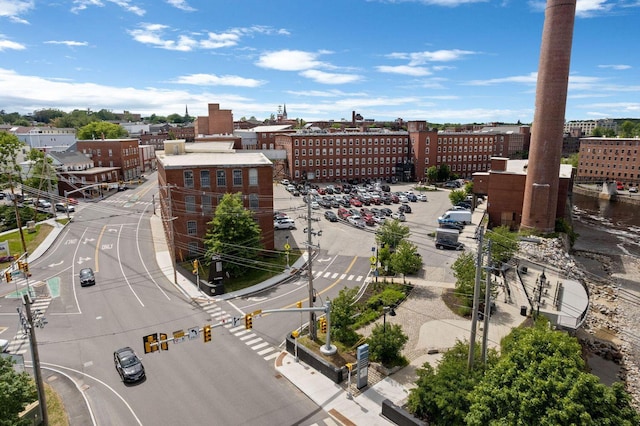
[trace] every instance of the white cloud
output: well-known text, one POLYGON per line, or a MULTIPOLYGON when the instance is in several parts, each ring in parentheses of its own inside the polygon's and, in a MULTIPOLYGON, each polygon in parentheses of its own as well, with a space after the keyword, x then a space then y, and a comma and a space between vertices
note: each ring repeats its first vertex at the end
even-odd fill
POLYGON ((266 83, 256 79, 245 78, 238 76, 227 75, 219 76, 212 74, 191 74, 189 75, 181 76, 172 81, 173 83, 184 84, 208 86, 225 86, 248 87, 258 87, 266 83))
MULTIPOLYGON (((72 13, 77 13, 86 9, 92 6, 99 7, 104 7, 105 5, 104 1, 100 0, 73 0, 73 5, 74 5, 71 9, 72 13)), ((133 13, 139 16, 143 16, 146 12, 145 10, 133 4, 128 0, 104 0, 108 3, 114 4, 129 12, 133 13)))
POLYGON ((527 75, 498 78, 483 80, 472 80, 466 83, 467 85, 480 86, 486 86, 498 84, 510 83, 514 83, 531 84, 535 85, 537 81, 537 72, 533 72, 527 75))
POLYGON ((625 70, 633 68, 629 65, 619 64, 609 64, 607 65, 598 65, 599 68, 605 68, 617 70, 625 70))
POLYGON ((422 67, 417 67, 406 65, 402 65, 398 66, 377 66, 376 68, 379 72, 397 74, 413 76, 420 77, 430 75, 432 74, 431 71, 426 68, 422 67))
POLYGON ((356 82, 362 80, 362 76, 351 74, 346 74, 330 73, 318 70, 306 70, 301 72, 299 74, 316 82, 323 84, 343 84, 356 82))
MULTIPOLYGON (((576 5, 576 17, 584 18, 601 16, 605 13, 610 12, 616 5, 610 0, 577 0, 576 5)), ((539 11, 544 11, 546 8, 546 2, 541 0, 530 0, 528 3, 532 9, 539 11)))
POLYGON ((196 11, 196 9, 192 7, 188 4, 186 0, 166 0, 167 3, 172 6, 177 8, 178 9, 189 12, 196 11))
POLYGON ((26 47, 22 44, 18 43, 5 39, 0 39, 0 51, 9 50, 9 49, 14 50, 24 50, 26 47))
POLYGON ((23 15, 35 7, 34 0, 0 0, 0 17, 4 17, 9 18, 12 22, 21 23, 29 23, 19 16, 23 15))
POLYGON ((47 44, 51 44, 64 45, 73 47, 82 46, 88 46, 88 42, 71 41, 67 40, 60 41, 50 40, 51 41, 46 41, 43 43, 47 44))
POLYGON ((218 48, 234 46, 238 44, 240 37, 240 35, 236 33, 219 33, 208 32, 208 39, 199 41, 199 46, 205 49, 216 49, 218 48))
POLYGON ((198 45, 197 41, 187 36, 182 35, 176 40, 164 40, 161 36, 164 30, 168 28, 166 25, 158 24, 141 24, 141 28, 129 31, 129 34, 137 41, 143 44, 148 44, 152 46, 169 50, 186 51, 190 51, 198 45))
POLYGON ((468 4, 488 2, 490 0, 381 0, 382 2, 387 3, 417 2, 426 5, 440 6, 449 7, 456 7, 464 4, 468 4))
POLYGON ((266 53, 260 56, 256 64, 258 66, 269 69, 274 69, 284 71, 298 71, 325 67, 324 63, 317 60, 319 53, 308 52, 296 50, 280 50, 266 53))
POLYGON ((448 62, 462 59, 464 57, 470 55, 477 54, 477 52, 457 49, 441 49, 443 50, 416 52, 395 52, 387 55, 388 58, 409 60, 409 64, 413 66, 426 64, 432 62, 448 62))

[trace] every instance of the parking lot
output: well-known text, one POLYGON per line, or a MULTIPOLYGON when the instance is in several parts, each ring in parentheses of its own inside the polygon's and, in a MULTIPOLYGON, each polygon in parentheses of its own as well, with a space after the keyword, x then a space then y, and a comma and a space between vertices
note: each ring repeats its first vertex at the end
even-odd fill
MULTIPOLYGON (((449 265, 457 258, 458 252, 436 249, 433 235, 438 225, 436 219, 452 206, 449 197, 450 190, 441 189, 436 191, 424 191, 428 201, 417 201, 407 203, 411 208, 411 213, 404 213, 406 219, 402 224, 410 228, 409 240, 417 246, 424 263, 424 268, 437 267, 449 270, 449 265)), ((329 221, 323 216, 327 210, 338 214, 339 207, 326 208, 321 206, 311 211, 312 244, 318 245, 323 252, 330 256, 338 255, 370 257, 372 250, 376 246, 375 233, 380 224, 360 226, 352 225, 348 220, 329 221)), ((283 184, 274 183, 274 210, 287 214, 295 223, 296 229, 275 231, 275 244, 277 249, 282 249, 287 242, 294 248, 305 250, 308 236, 304 231, 308 226, 308 207, 301 195, 296 196, 289 192, 283 184)), ((399 192, 412 191, 417 194, 413 184, 398 183, 391 186, 391 192, 399 192)), ((380 205, 362 206, 366 208, 389 208, 396 213, 401 203, 394 203, 390 205, 380 205)), ((345 209, 359 209, 363 208, 353 206, 345 209)), ((466 244, 474 244, 470 241, 462 241, 466 244)))

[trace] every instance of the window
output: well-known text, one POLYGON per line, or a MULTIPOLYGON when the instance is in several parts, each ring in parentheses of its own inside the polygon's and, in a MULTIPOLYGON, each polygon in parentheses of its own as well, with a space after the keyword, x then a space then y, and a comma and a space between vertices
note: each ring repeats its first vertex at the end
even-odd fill
POLYGON ((189 195, 185 197, 185 209, 187 213, 195 213, 196 211, 195 196, 189 195))
POLYGON ((187 221, 187 234, 190 235, 197 235, 197 222, 195 221, 187 221))
POLYGON ((254 211, 259 209, 259 198, 258 194, 250 194, 249 197, 249 208, 254 211))
POLYGON ((188 242, 188 247, 189 255, 190 257, 194 257, 200 255, 199 251, 200 253, 198 242, 188 242))
POLYGON ((186 170, 183 172, 184 182, 184 186, 188 188, 193 188, 194 186, 194 175, 192 170, 186 170))
POLYGON ((114 156, 113 155, 112 149, 109 149, 108 152, 108 156, 110 157, 114 156))
POLYGON ((209 170, 201 170, 200 173, 200 183, 201 187, 208 188, 210 187, 210 174, 209 170))
POLYGON ((204 216, 206 216, 211 215, 213 211, 212 204, 212 197, 209 195, 202 195, 202 212, 204 216))
POLYGON ((217 186, 226 186, 226 175, 225 170, 218 170, 217 172, 216 170, 217 186))
POLYGON ((233 185, 236 186, 242 186, 242 170, 235 169, 237 170, 233 170, 233 185))
POLYGON ((258 170, 254 168, 250 168, 252 169, 249 169, 249 185, 255 186, 258 185, 258 170))

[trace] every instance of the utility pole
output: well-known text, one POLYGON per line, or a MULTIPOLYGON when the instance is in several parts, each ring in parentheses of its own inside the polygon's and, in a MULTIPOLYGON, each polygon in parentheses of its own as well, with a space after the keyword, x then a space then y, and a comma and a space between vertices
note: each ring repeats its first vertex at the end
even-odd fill
POLYGON ((487 269, 485 289, 485 296, 483 332, 482 349, 482 361, 486 366, 487 354, 488 337, 489 327, 489 322, 491 310, 490 307, 490 296, 491 278, 493 270, 491 266, 491 256, 492 240, 489 239, 487 246, 487 269))
MULTIPOLYGON (((314 294, 313 287, 312 260, 312 218, 311 199, 311 195, 309 192, 309 186, 306 187, 308 188, 307 195, 307 243, 308 265, 308 289, 309 295, 308 304, 309 308, 313 308, 313 298, 314 294)), ((316 315, 314 311, 310 310, 309 313, 309 335, 312 341, 317 339, 317 332, 315 320, 316 315)))
POLYGON ((16 219, 16 224, 20 235, 23 251, 23 252, 27 253, 27 248, 22 227, 21 219, 16 196, 14 189, 12 177, 12 172, 7 173, 9 180, 9 185, 11 193, 11 197, 13 201, 16 219))
POLYGON ((174 276, 174 284, 177 284, 177 267, 176 263, 175 240, 175 230, 173 221, 175 220, 172 213, 172 208, 171 185, 167 184, 167 190, 168 216, 164 221, 169 221, 170 243, 171 247, 170 250, 173 270, 174 276))
POLYGON ((40 366, 39 356, 34 324, 31 309, 30 310, 31 300, 30 295, 26 294, 23 297, 23 301, 27 317, 27 323, 25 327, 28 332, 32 354, 32 359, 34 375, 38 396, 42 422, 43 426, 48 426, 48 416, 46 404, 46 396, 40 366))
POLYGON ((478 237, 477 259, 476 264, 476 270, 474 290, 473 301, 471 330, 469 346, 468 363, 468 369, 472 370, 473 368, 475 345, 477 327, 479 303, 479 297, 481 281, 483 250, 483 228, 479 228, 478 237))

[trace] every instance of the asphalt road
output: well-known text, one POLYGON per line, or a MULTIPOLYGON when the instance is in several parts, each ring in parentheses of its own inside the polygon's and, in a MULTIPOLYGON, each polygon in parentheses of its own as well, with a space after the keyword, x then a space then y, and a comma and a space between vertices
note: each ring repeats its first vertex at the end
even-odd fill
MULTIPOLYGON (((40 358, 47 378, 68 377, 83 392, 94 423, 108 425, 157 424, 223 424, 227 425, 312 424, 327 416, 312 401, 275 373, 273 362, 266 360, 227 328, 214 328, 212 342, 204 343, 202 336, 178 344, 170 343, 168 351, 143 354, 143 335, 163 332, 171 336, 174 331, 201 327, 212 322, 211 316, 200 306, 185 298, 161 272, 156 264, 149 223, 152 208, 151 197, 157 190, 151 181, 136 189, 118 193, 107 199, 83 206, 47 253, 31 264, 33 282, 50 280, 53 297, 46 311, 47 326, 37 330, 40 358), (129 345, 141 356, 148 378, 137 385, 123 385, 113 365, 113 350, 129 345), (96 286, 80 288, 78 274, 81 267, 93 267, 96 277, 96 286)), ((20 303, 15 299, 3 299, 0 309, 3 323, 20 303)))

